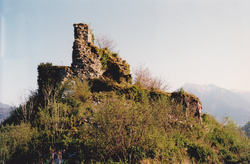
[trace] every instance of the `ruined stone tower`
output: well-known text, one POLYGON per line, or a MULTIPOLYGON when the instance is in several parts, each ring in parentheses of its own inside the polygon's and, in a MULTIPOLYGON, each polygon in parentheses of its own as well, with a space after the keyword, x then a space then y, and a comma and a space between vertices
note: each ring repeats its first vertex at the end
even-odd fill
POLYGON ((132 79, 130 72, 130 68, 128 63, 124 60, 118 56, 118 54, 112 52, 106 48, 102 49, 94 45, 92 39, 92 34, 90 28, 87 24, 80 23, 78 24, 74 24, 74 35, 75 39, 73 44, 72 61, 71 67, 67 66, 53 66, 52 63, 45 63, 47 64, 41 63, 38 67, 38 75, 39 95, 43 97, 43 88, 49 86, 56 88, 57 84, 61 83, 65 80, 74 76, 79 77, 83 79, 92 79, 101 78, 106 79, 105 78, 113 80, 119 83, 124 82, 131 83, 132 79))
POLYGON ((78 24, 74 24, 74 34, 75 40, 73 44, 72 62, 71 67, 71 68, 75 75, 81 78, 91 79, 95 78, 99 78, 103 73, 102 66, 99 54, 91 50, 93 45, 92 40, 92 34, 90 28, 87 24, 80 23, 78 24))

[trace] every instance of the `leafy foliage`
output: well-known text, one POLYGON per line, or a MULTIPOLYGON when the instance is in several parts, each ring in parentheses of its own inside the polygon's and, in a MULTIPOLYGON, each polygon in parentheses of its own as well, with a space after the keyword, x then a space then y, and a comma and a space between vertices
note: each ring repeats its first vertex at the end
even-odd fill
POLYGON ((113 53, 110 49, 106 48, 101 48, 103 49, 98 49, 98 52, 101 57, 102 68, 104 71, 103 76, 110 79, 115 81, 119 83, 123 82, 130 83, 131 83, 132 80, 130 72, 130 67, 128 63, 120 58, 117 53, 113 53))

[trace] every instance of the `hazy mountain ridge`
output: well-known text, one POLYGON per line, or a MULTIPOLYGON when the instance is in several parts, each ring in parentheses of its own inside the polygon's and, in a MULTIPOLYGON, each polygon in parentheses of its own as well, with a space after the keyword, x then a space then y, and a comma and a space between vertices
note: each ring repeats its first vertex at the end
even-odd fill
POLYGON ((246 91, 236 90, 228 90, 217 86, 212 84, 206 85, 197 85, 188 83, 183 86, 184 90, 188 92, 192 93, 199 97, 203 104, 203 112, 206 113, 206 112, 213 115, 214 116, 219 120, 223 120, 224 116, 228 116, 235 121, 238 125, 242 126, 246 124, 250 119, 250 92, 246 91))
POLYGON ((235 90, 231 90, 231 91, 241 97, 249 102, 250 102, 250 91, 245 91, 234 89, 235 90))
POLYGON ((11 107, 10 105, 4 104, 0 102, 0 123, 6 118, 10 115, 11 107))

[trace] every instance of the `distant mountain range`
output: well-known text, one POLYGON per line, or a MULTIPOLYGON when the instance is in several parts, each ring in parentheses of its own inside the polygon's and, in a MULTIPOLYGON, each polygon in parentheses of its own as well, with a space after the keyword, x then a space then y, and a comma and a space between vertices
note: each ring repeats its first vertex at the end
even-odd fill
POLYGON ((10 105, 4 104, 0 102, 0 123, 6 118, 10 115, 11 107, 10 105))
POLYGON ((235 121, 235 123, 241 126, 244 126, 249 120, 250 122, 250 91, 234 90, 228 90, 211 84, 209 85, 198 85, 186 83, 183 87, 185 91, 193 94, 200 98, 201 101, 203 105, 203 113, 207 113, 213 115, 218 121, 222 121, 225 116, 228 116, 235 121))

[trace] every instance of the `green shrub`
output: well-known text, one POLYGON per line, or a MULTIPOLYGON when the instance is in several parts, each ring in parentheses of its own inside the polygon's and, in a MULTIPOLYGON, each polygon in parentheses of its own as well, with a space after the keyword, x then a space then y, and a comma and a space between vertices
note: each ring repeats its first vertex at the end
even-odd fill
POLYGON ((148 97, 147 96, 146 90, 144 90, 136 85, 134 85, 129 89, 128 93, 129 91, 129 97, 134 100, 137 101, 141 102, 144 101, 144 102, 147 101, 148 97))
POLYGON ((31 128, 31 124, 22 123, 19 125, 5 125, 7 126, 1 128, 0 131, 0 163, 5 163, 5 161, 12 163, 17 159, 24 159, 24 156, 30 152, 31 147, 30 143, 31 143, 33 138, 37 138, 34 136, 37 136, 38 132, 37 132, 36 128, 31 128))
POLYGON ((208 163, 213 163, 211 162, 215 163, 218 162, 217 159, 217 157, 215 153, 210 146, 206 145, 202 145, 193 143, 188 146, 188 152, 191 158, 193 157, 195 158, 197 162, 208 163))

